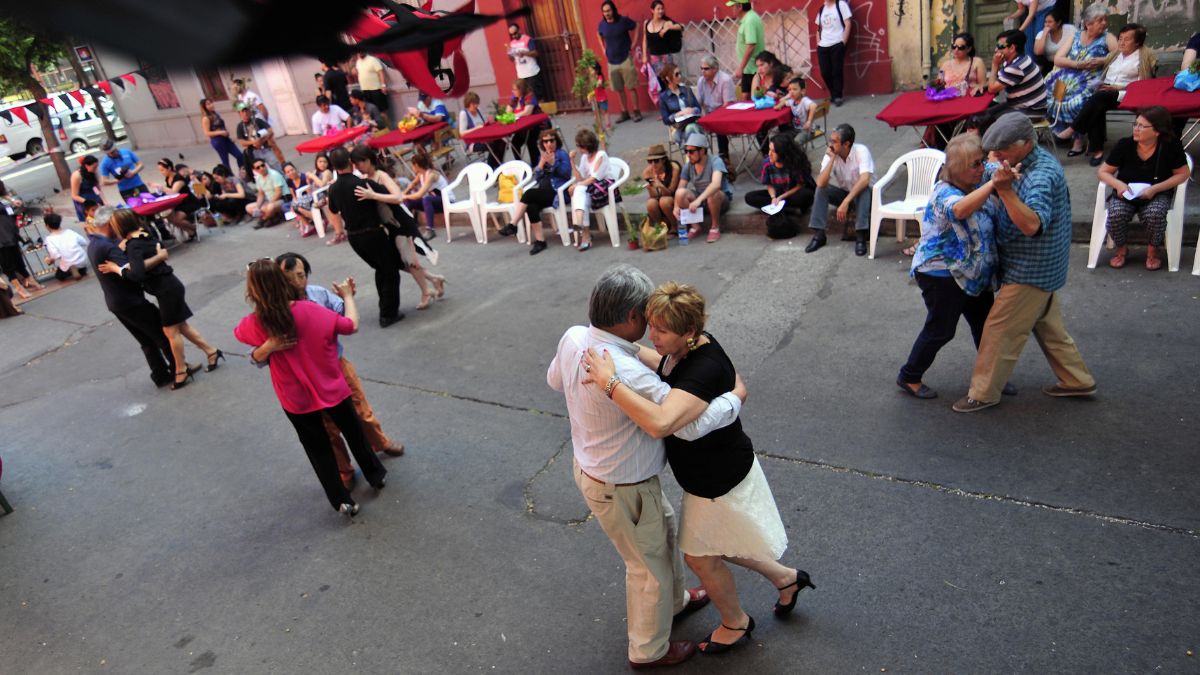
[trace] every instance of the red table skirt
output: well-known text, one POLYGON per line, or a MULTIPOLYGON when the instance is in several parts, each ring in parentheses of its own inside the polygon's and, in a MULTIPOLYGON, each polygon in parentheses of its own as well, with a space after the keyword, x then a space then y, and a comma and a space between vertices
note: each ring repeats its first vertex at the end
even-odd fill
POLYGON ((1200 91, 1188 92, 1173 88, 1174 77, 1163 77, 1146 80, 1136 81, 1129 84, 1119 108, 1132 111, 1141 108, 1157 105, 1165 107, 1174 117, 1200 118, 1200 91))
POLYGON ((379 149, 412 143, 431 138, 439 130, 448 126, 448 122, 436 122, 438 123, 420 125, 409 131, 394 130, 390 132, 367 140, 366 144, 372 148, 379 149))
POLYGON ((956 122, 984 111, 994 98, 993 94, 959 97, 942 101, 931 101, 926 98, 925 91, 904 92, 876 115, 877 119, 886 123, 893 128, 900 126, 926 126, 956 122))
POLYGON ((368 131, 369 127, 365 125, 346 129, 334 135, 317 137, 303 142, 296 146, 296 151, 302 153, 318 153, 328 151, 355 139, 368 131))
POLYGON ((727 107, 723 107, 701 117, 698 122, 705 130, 718 135, 747 135, 756 134, 764 130, 789 123, 791 112, 787 107, 779 110, 773 109, 732 110, 727 107))
POLYGON ((145 202, 132 207, 132 210, 139 215, 145 217, 151 217, 166 211, 171 210, 186 199, 187 195, 180 193, 151 202, 145 202))
POLYGON ((534 129, 549 121, 549 115, 542 113, 536 113, 519 119, 511 125, 500 124, 493 121, 488 122, 477 131, 473 131, 463 138, 464 142, 471 143, 487 143, 514 135, 519 132, 529 129, 534 129))

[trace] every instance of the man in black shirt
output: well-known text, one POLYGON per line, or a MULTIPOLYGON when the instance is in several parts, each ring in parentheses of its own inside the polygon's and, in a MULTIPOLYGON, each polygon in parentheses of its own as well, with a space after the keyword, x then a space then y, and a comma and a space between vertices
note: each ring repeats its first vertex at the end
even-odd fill
POLYGON ((252 175, 251 168, 256 160, 262 160, 277 171, 282 171, 270 147, 274 137, 273 131, 268 123, 253 114, 253 110, 247 105, 240 102, 237 106, 240 118, 235 134, 237 141, 243 152, 245 168, 248 174, 252 175))
POLYGON ((325 94, 335 104, 345 110, 349 110, 351 106, 348 89, 348 77, 337 62, 328 63, 322 79, 322 84, 325 94))
MULTIPOLYGON (((133 336, 141 347, 151 371, 151 380, 160 388, 174 381, 175 369, 172 349, 164 333, 158 308, 146 299, 140 284, 127 280, 120 274, 97 273, 96 277, 102 290, 107 308, 133 336)), ((97 211, 93 225, 86 226, 89 240, 87 254, 93 269, 97 269, 100 263, 107 261, 123 266, 129 261, 115 239, 109 223, 113 212, 112 208, 104 207, 97 211)), ((166 252, 160 250, 160 254, 146 260, 147 267, 157 263, 159 259, 166 260, 166 252)))
POLYGON ((355 253, 374 269, 376 289, 379 296, 380 327, 387 327, 405 317, 399 310, 400 294, 400 274, 403 264, 394 240, 382 223, 376 202, 372 200, 359 200, 355 194, 355 187, 366 186, 377 192, 386 193, 387 189, 373 181, 357 177, 352 172, 350 154, 343 148, 337 148, 330 153, 330 162, 338 177, 329 190, 328 201, 333 218, 341 220, 351 246, 355 253))

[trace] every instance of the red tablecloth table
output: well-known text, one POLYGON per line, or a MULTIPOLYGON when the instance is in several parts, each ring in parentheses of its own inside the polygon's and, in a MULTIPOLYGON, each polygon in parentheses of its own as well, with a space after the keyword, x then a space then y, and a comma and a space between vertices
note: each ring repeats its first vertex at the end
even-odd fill
POLYGON ((150 202, 146 202, 133 206, 132 210, 139 215, 145 217, 154 217, 161 213, 171 210, 186 199, 186 194, 181 193, 172 195, 150 202))
POLYGON ((903 93, 877 114, 876 118, 888 124, 893 128, 901 126, 910 126, 919 127, 959 122, 984 111, 994 98, 992 94, 959 97, 942 101, 932 101, 926 98, 924 90, 903 93))
POLYGON ((420 125, 409 131, 394 130, 388 133, 368 139, 366 143, 369 147, 380 149, 418 142, 431 138, 438 131, 448 126, 448 122, 436 122, 438 123, 420 125))
POLYGON ((725 106, 699 118, 698 124, 711 133, 724 136, 731 135, 753 135, 770 128, 785 124, 789 121, 791 113, 788 108, 778 109, 761 109, 735 110, 725 106))
POLYGON ((537 128, 550 120, 549 115, 542 113, 535 113, 519 119, 514 123, 505 125, 493 121, 489 121, 477 131, 473 131, 463 140, 472 143, 487 143, 502 139, 511 139, 511 137, 524 130, 537 128))
POLYGON ((1155 105, 1164 106, 1173 117, 1190 118, 1194 120, 1184 132, 1181 139, 1185 148, 1200 137, 1200 90, 1192 93, 1173 88, 1174 77, 1163 77, 1132 82, 1128 86, 1124 97, 1119 105, 1119 109, 1131 111, 1155 105))
POLYGON ((369 127, 364 125, 343 130, 333 135, 317 137, 300 143, 296 147, 296 151, 302 153, 316 153, 325 152, 342 145, 357 138, 368 131, 369 127))

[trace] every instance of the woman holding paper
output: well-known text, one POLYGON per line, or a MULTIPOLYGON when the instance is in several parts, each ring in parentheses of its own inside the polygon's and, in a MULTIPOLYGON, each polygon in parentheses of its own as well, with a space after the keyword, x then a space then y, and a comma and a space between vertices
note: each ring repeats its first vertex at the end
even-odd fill
POLYGON ((676 144, 682 146, 687 134, 698 130, 695 126, 695 122, 700 116, 700 105, 690 88, 683 84, 683 76, 678 66, 672 63, 664 63, 659 73, 662 88, 659 99, 659 111, 663 124, 672 129, 672 138, 676 144))
POLYGON ((1114 191, 1108 198, 1106 227, 1117 248, 1108 264, 1115 269, 1125 265, 1128 248, 1126 243, 1129 224, 1135 214, 1148 231, 1148 241, 1145 265, 1147 270, 1157 270, 1163 265, 1157 253, 1165 240, 1166 216, 1174 200, 1175 188, 1188 180, 1190 173, 1182 143, 1175 135, 1170 114, 1163 106, 1138 109, 1131 137, 1120 139, 1098 171, 1099 180, 1114 191))
POLYGON ((793 209, 799 209, 801 214, 809 209, 813 203, 815 188, 815 180, 811 173, 811 164, 806 154, 795 146, 790 135, 782 132, 774 136, 769 143, 768 158, 763 164, 760 177, 765 189, 750 191, 745 196, 745 201, 749 206, 760 209, 770 206, 772 214, 784 206, 793 209))

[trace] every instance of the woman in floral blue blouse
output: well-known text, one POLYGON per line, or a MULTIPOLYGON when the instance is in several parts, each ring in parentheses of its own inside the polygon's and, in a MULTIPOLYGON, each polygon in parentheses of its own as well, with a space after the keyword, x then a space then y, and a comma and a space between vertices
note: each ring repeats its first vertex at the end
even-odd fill
POLYGON ((939 350, 953 338, 960 317, 965 317, 977 348, 993 301, 998 263, 993 232, 995 201, 991 181, 981 183, 984 172, 984 156, 979 135, 966 132, 951 139, 947 146, 943 180, 936 184, 924 214, 911 272, 921 290, 928 314, 906 363, 900 370, 897 383, 903 391, 918 398, 932 399, 937 393, 922 383, 923 374, 932 364, 939 350))

